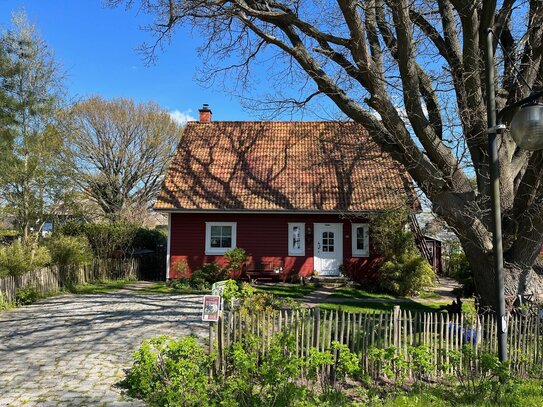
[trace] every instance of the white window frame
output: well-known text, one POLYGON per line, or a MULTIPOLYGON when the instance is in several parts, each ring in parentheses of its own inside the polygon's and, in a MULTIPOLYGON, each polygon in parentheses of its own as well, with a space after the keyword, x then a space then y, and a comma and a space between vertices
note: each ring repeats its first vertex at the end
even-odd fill
POLYGON ((305 256, 305 223, 288 223, 288 256, 305 256), (292 246, 293 235, 294 231, 294 227, 299 227, 301 232, 300 241, 300 248, 295 250, 292 246))
POLYGON ((223 255, 229 250, 236 248, 237 222, 206 222, 205 239, 205 255, 223 255), (231 247, 227 248, 217 248, 211 247, 211 226, 228 226, 232 227, 231 247))
POLYGON ((369 257, 369 223, 353 223, 351 232, 352 250, 352 257, 369 257), (357 249, 357 229, 361 227, 364 229, 364 245, 365 249, 361 250, 357 249))

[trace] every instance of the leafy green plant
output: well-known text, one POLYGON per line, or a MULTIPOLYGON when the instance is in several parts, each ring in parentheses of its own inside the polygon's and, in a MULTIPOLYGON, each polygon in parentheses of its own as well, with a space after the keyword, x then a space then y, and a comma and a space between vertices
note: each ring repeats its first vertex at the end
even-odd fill
POLYGON ((9 246, 0 247, 0 277, 5 276, 18 276, 30 271, 38 270, 51 263, 51 257, 49 251, 46 247, 40 247, 27 243, 15 242, 9 246))
POLYGON ((455 294, 457 294, 466 297, 470 297, 475 293, 475 289, 471 267, 459 243, 455 242, 450 244, 448 258, 446 264, 445 273, 459 282, 463 286, 459 289, 456 289, 455 294))
POLYGON ((406 378, 408 373, 407 368, 408 368, 408 364, 403 354, 394 345, 383 349, 373 347, 368 349, 368 358, 370 361, 377 362, 377 365, 380 366, 382 373, 387 377, 393 379, 395 384, 402 384, 406 378))
POLYGON ((179 279, 174 279, 170 280, 167 282, 167 286, 173 289, 187 289, 191 288, 190 283, 188 278, 177 278, 179 279))
POLYGON ((227 262, 226 270, 230 278, 235 279, 239 279, 242 273, 243 266, 248 261, 248 256, 245 250, 241 248, 235 248, 227 251, 224 256, 227 262))
POLYGON ((296 348, 294 338, 287 334, 279 334, 273 338, 269 351, 263 354, 260 351, 262 344, 259 338, 249 335, 239 342, 234 343, 228 353, 228 358, 230 362, 229 375, 225 378, 223 387, 220 393, 220 405, 245 406, 291 406, 303 400, 307 395, 306 389, 297 383, 301 373, 302 359, 295 355, 296 348))
POLYGON ((428 288, 434 285, 435 274, 429 263, 416 252, 410 252, 401 256, 397 256, 383 264, 380 269, 380 281, 383 289, 387 289, 397 295, 410 295, 428 288))
POLYGON ((343 381, 347 376, 354 377, 359 376, 361 371, 360 366, 361 361, 359 356, 349 350, 348 346, 337 341, 332 341, 332 350, 335 354, 334 377, 334 388, 337 380, 343 381))
POLYGON ((409 216, 411 212, 407 207, 393 210, 381 212, 373 216, 371 220, 371 242, 374 251, 380 254, 386 260, 391 260, 396 256, 416 250, 413 234, 405 228, 409 216))
POLYGON ((434 370, 433 355, 430 348, 426 345, 420 345, 416 347, 410 347, 408 350, 411 360, 412 366, 411 366, 414 376, 415 380, 428 380, 431 373, 434 370))
POLYGON ((398 295, 410 295, 432 286, 435 279, 435 275, 431 266, 420 254, 416 247, 413 235, 405 226, 410 212, 405 208, 381 213, 373 217, 371 225, 373 246, 376 251, 382 255, 383 261, 379 271, 379 282, 382 289, 398 295))
POLYGON ((86 264, 92 262, 93 254, 87 239, 83 236, 66 236, 58 234, 46 240, 46 247, 48 248, 51 255, 52 263, 61 266, 72 266, 86 264))
POLYGON ((15 306, 16 305, 12 303, 7 300, 6 299, 3 293, 0 292, 0 311, 3 311, 11 308, 15 306))
POLYGON ((176 263, 175 267, 180 276, 183 276, 180 278, 186 278, 187 276, 188 266, 188 262, 185 260, 181 260, 176 263))
POLYGON ((220 266, 216 263, 207 263, 200 268, 193 271, 189 279, 194 282, 190 285, 204 285, 208 288, 210 288, 212 284, 216 282, 225 280, 227 274, 225 269, 220 266))
POLYGON ((40 297, 40 296, 36 288, 32 286, 25 287, 17 288, 16 292, 15 301, 17 305, 27 305, 36 302, 40 297))
POLYGON ((208 355, 203 345, 199 343, 195 337, 187 337, 177 340, 171 339, 165 335, 142 342, 141 348, 134 353, 134 363, 121 384, 129 396, 141 398, 152 406, 200 406, 209 405, 210 391, 209 372, 212 362, 212 357, 208 355))

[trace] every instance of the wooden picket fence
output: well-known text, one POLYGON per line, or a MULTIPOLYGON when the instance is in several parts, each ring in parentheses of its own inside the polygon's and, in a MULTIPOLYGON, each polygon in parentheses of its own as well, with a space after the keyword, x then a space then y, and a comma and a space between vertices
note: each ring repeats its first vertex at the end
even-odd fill
MULTIPOLYGON (((363 371, 373 377, 381 376, 382 363, 372 360, 371 348, 385 349, 393 347, 395 354, 401 356, 411 370, 412 362, 411 350, 415 347, 423 346, 431 357, 433 369, 430 375, 434 377, 455 373, 449 359, 455 352, 457 357, 465 344, 471 344, 475 356, 468 360, 461 359, 459 368, 480 371, 477 355, 484 353, 497 354, 497 343, 496 322, 493 315, 472 316, 458 315, 450 316, 444 312, 414 312, 400 309, 399 305, 391 311, 378 311, 371 313, 359 313, 318 309, 278 310, 250 313, 237 311, 225 313, 223 318, 210 329, 210 343, 217 345, 219 364, 226 365, 225 349, 235 341, 239 341, 249 334, 255 335, 261 339, 262 353, 268 349, 275 334, 286 331, 296 337, 296 357, 308 357, 311 347, 322 351, 329 350, 334 340, 348 346, 351 351, 360 355, 363 371)), ((508 317, 508 348, 511 373, 523 376, 534 369, 543 369, 543 323, 537 315, 526 316, 512 315, 508 317)))
POLYGON ((116 280, 128 278, 133 278, 139 280, 159 280, 165 267, 164 256, 158 255, 145 256, 122 259, 95 259, 91 264, 78 267, 50 267, 16 276, 8 276, 0 279, 0 299, 7 302, 15 301, 17 290, 23 287, 34 287, 41 295, 57 291, 69 285, 93 282, 101 280, 116 280))

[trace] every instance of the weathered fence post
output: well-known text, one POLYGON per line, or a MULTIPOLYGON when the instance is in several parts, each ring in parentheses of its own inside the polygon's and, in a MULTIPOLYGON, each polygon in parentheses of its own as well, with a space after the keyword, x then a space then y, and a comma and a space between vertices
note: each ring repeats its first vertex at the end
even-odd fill
POLYGON ((395 305, 393 309, 393 345, 398 349, 400 348, 401 326, 401 312, 400 307, 399 305, 395 305))
POLYGON ((313 347, 317 348, 317 350, 319 346, 320 330, 320 308, 316 307, 313 310, 314 325, 313 328, 314 332, 313 333, 313 347))

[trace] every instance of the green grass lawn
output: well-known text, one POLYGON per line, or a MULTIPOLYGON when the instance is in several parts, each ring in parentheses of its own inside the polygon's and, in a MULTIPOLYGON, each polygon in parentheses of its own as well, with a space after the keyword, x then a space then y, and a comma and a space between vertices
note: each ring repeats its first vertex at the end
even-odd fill
POLYGON ((499 406, 530 407, 543 406, 543 380, 530 378, 521 380, 514 379, 505 384, 494 386, 494 392, 490 385, 486 386, 479 384, 480 388, 475 388, 468 391, 460 385, 426 385, 419 388, 414 388, 409 391, 403 391, 389 392, 388 397, 378 402, 367 404, 371 406, 404 407, 453 407, 460 407, 477 406, 486 407, 499 406))
POLYGON ((308 284, 304 285, 298 284, 284 284, 264 285, 258 285, 254 286, 257 292, 263 292, 271 294, 278 297, 291 298, 301 298, 310 293, 314 291, 318 287, 314 284, 308 284))
MULTIPOLYGON (((343 302, 334 302, 334 298, 331 298, 325 302, 319 304, 320 309, 335 310, 342 310, 348 312, 364 312, 387 311, 392 310, 395 305, 399 305, 402 310, 407 310, 421 312, 434 312, 439 310, 440 306, 450 304, 450 302, 435 302, 415 301, 411 300, 407 301, 396 301, 392 299, 389 301, 365 301, 362 299, 343 302)), ((465 301, 462 307, 464 312, 475 313, 473 301, 465 301)))
POLYGON ((438 310, 441 305, 445 305, 448 303, 422 303, 413 301, 405 302, 398 302, 392 301, 382 302, 360 301, 353 301, 337 303, 332 301, 324 302, 318 305, 321 309, 334 310, 340 310, 348 312, 364 312, 387 311, 392 310, 395 305, 400 305, 402 310, 433 312, 438 310))
POLYGON ((133 279, 123 279, 121 280, 107 280, 90 283, 83 284, 79 284, 68 289, 69 292, 76 294, 100 294, 107 293, 124 288, 128 285, 132 284, 136 281, 133 279))
MULTIPOLYGON (((411 299, 407 297, 396 297, 390 294, 375 292, 373 292, 356 287, 345 287, 337 290, 332 294, 331 298, 341 298, 364 299, 388 299, 405 298, 409 300, 411 299)), ((441 296, 433 292, 423 292, 415 298, 420 299, 437 299, 441 298, 441 296)))
POLYGON ((361 288, 351 287, 343 287, 334 291, 330 298, 338 298, 361 299, 392 299, 396 298, 393 295, 381 293, 377 293, 368 291, 361 288))
POLYGON ((165 282, 158 282, 150 286, 137 290, 132 293, 137 294, 210 294, 212 290, 196 290, 189 288, 177 288, 168 287, 165 282))

